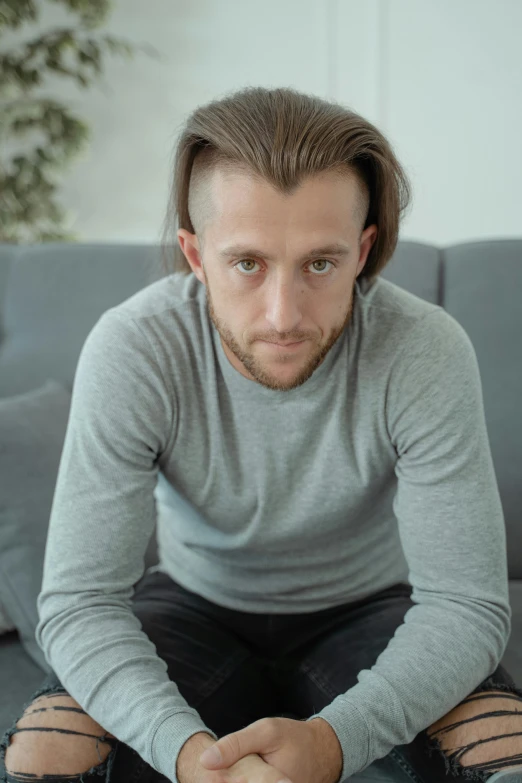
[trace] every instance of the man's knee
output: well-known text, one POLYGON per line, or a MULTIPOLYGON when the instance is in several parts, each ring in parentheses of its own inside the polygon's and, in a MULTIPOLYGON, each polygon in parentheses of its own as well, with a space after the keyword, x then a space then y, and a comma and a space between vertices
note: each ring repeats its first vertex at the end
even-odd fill
POLYGON ((520 696, 508 692, 491 690, 473 694, 427 729, 428 736, 434 741, 450 762, 450 769, 455 772, 464 767, 491 772, 516 768, 522 763, 522 700, 520 696))
POLYGON ((51 694, 38 697, 26 709, 17 723, 17 728, 10 738, 10 743, 5 754, 5 767, 8 772, 35 775, 71 775, 84 773, 105 761, 115 741, 114 735, 104 731, 100 725, 84 712, 78 703, 68 694, 51 694), (112 738, 113 742, 107 741, 103 737, 112 738))

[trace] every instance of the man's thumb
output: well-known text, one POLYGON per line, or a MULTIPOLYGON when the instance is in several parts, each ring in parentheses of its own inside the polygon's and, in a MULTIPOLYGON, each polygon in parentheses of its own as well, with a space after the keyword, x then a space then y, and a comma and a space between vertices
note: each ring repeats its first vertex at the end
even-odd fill
POLYGON ((245 728, 220 738, 214 745, 208 747, 200 756, 200 763, 204 766, 210 769, 215 769, 228 768, 246 756, 253 753, 261 753, 263 750, 263 743, 258 731, 253 723, 245 728))
POLYGON ((199 760, 201 764, 212 769, 217 768, 220 766, 223 760, 220 750, 216 742, 216 745, 207 748, 201 755, 199 760))

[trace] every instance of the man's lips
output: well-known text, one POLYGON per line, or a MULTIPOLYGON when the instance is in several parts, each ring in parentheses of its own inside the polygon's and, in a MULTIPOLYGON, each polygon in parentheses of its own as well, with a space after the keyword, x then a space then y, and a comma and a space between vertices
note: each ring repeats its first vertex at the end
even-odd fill
POLYGON ((301 345, 305 342, 304 340, 296 342, 283 344, 284 343, 275 343, 268 341, 261 341, 266 344, 271 345, 275 347, 282 348, 296 348, 301 345))

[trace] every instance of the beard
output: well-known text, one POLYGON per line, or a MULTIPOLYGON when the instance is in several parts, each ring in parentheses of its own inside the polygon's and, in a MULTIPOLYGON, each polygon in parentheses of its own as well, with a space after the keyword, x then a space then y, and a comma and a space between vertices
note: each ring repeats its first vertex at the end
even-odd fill
MULTIPOLYGON (((308 349, 308 353, 301 366, 296 368, 294 376, 284 381, 270 370, 268 363, 263 361, 254 353, 241 345, 225 322, 217 314, 214 306, 207 276, 206 291, 206 308, 208 317, 219 334, 225 352, 229 351, 242 366, 247 373, 235 367, 238 372, 268 388, 275 391, 289 391, 300 386, 305 383, 322 363, 327 355, 348 326, 352 318, 355 299, 357 294, 355 280, 354 282, 347 310, 341 322, 333 326, 326 340, 322 345, 314 346, 313 350, 308 349)), ((291 356, 289 361, 294 361, 291 356)))

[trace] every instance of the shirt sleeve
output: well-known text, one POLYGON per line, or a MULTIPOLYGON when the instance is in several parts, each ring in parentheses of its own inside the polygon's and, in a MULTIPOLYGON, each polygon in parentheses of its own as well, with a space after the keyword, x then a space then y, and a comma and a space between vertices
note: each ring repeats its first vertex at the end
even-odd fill
POLYGON ((417 321, 394 361, 387 386, 386 416, 389 435, 397 454, 395 468, 397 487, 393 507, 408 568, 414 604, 373 666, 358 673, 358 683, 313 716, 324 718, 336 732, 344 756, 340 781, 366 768, 371 762, 388 754, 395 745, 409 744, 420 733, 451 710, 495 670, 501 660, 511 632, 511 611, 509 603, 505 523, 488 439, 479 369, 474 347, 461 324, 441 308, 417 321))
POLYGON ((135 319, 111 309, 100 318, 87 337, 80 354, 74 380, 70 414, 53 499, 45 554, 42 587, 37 602, 39 621, 34 635, 48 662, 69 694, 108 732, 133 749, 153 768, 174 782, 178 753, 188 738, 203 730, 217 740, 217 735, 205 726, 197 711, 189 706, 167 674, 167 667, 131 609, 134 586, 144 573, 144 556, 156 522, 155 490, 161 456, 173 438, 174 392, 163 377, 151 342, 135 319))

